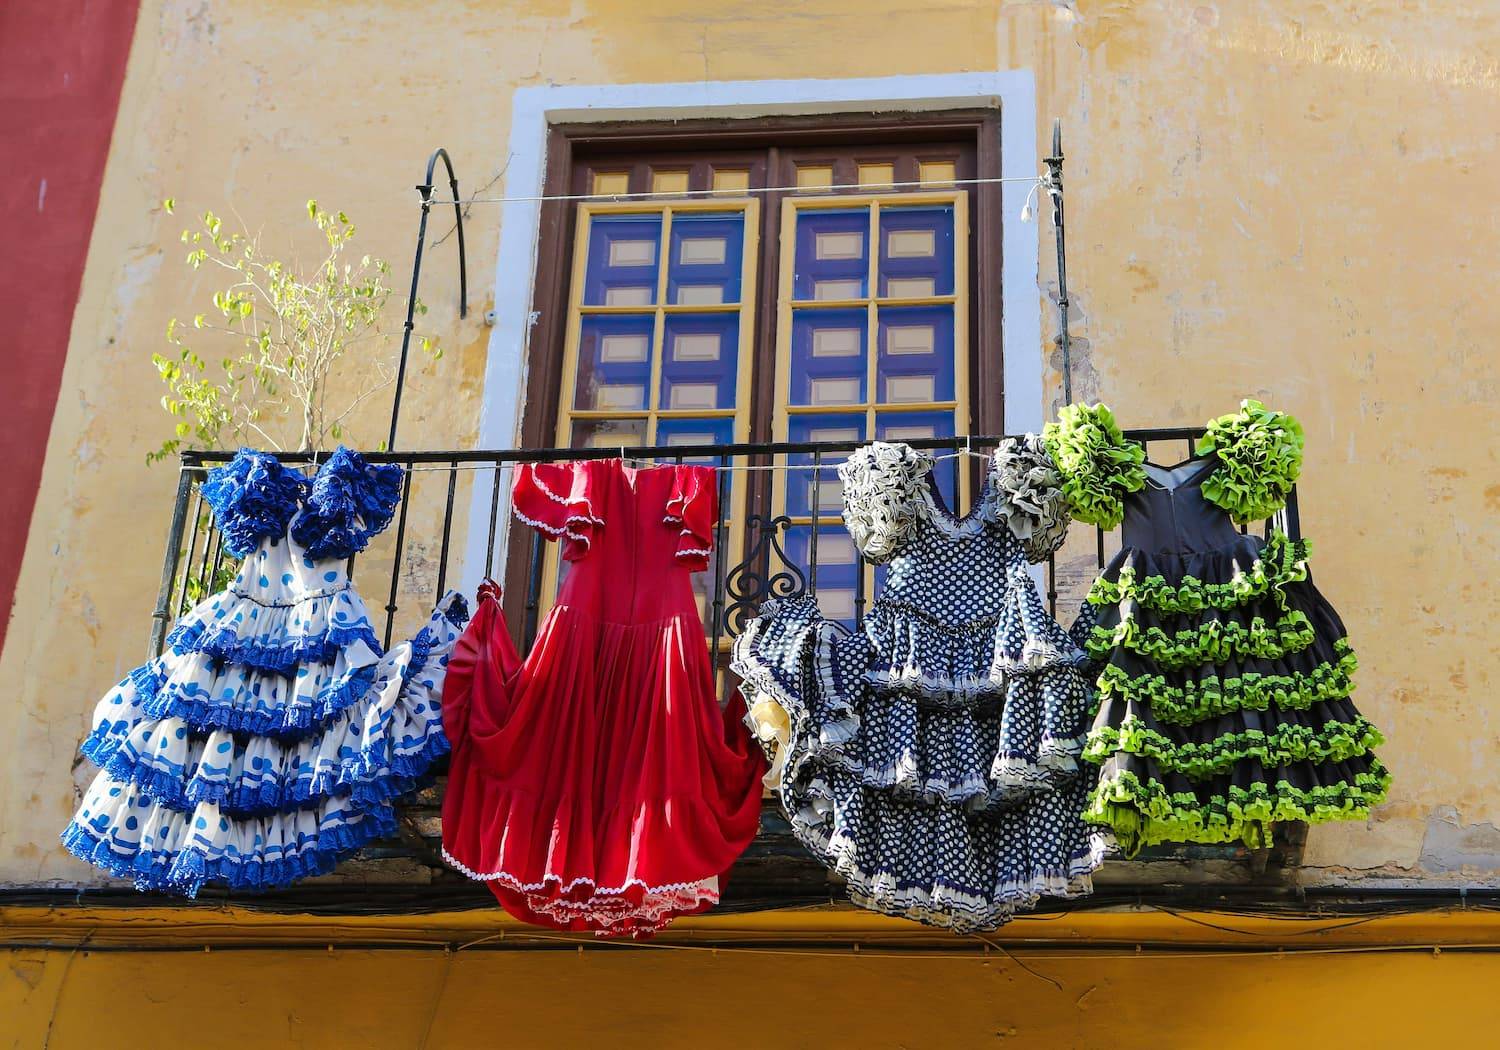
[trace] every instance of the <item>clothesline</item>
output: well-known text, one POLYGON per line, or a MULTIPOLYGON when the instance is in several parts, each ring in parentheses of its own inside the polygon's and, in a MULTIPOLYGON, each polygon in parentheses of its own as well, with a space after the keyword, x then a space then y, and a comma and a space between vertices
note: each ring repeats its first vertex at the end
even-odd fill
MULTIPOLYGON (((839 465, 835 462, 824 462, 820 464, 790 464, 784 463, 763 465, 749 464, 702 464, 712 470, 726 472, 747 471, 802 471, 834 469, 839 465)), ((406 468, 408 472, 445 472, 463 470, 483 471, 512 469, 516 464, 512 462, 497 463, 458 463, 443 465, 416 464, 406 468)), ((963 456, 968 456, 980 459, 990 459, 989 454, 961 448, 953 452, 934 455, 932 460, 939 462, 963 456)), ((599 457, 620 459, 632 462, 646 462, 654 457, 631 457, 619 455, 599 457)))
POLYGON ((610 201, 620 202, 643 199, 698 197, 736 197, 748 194, 797 193, 805 195, 831 194, 837 191, 869 191, 916 188, 937 189, 955 186, 1025 183, 1033 184, 1033 196, 1037 188, 1051 187, 1051 176, 1046 172, 1031 176, 995 177, 875 183, 830 187, 782 186, 666 191, 646 191, 615 193, 551 194, 492 197, 433 198, 428 201, 432 206, 490 203, 494 204, 547 202, 610 201))

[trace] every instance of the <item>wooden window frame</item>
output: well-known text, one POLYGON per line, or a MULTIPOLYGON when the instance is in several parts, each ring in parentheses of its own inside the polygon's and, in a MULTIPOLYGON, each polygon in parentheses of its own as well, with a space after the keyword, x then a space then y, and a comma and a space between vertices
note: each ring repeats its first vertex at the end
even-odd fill
MULTIPOLYGON (((624 168, 664 152, 753 150, 756 157, 770 154, 763 170, 767 185, 780 185, 781 154, 821 149, 845 153, 853 146, 870 146, 872 155, 891 145, 973 140, 975 177, 995 180, 1001 175, 1000 112, 996 107, 872 115, 866 113, 736 119, 716 118, 663 122, 554 123, 548 127, 543 193, 552 199, 572 193, 580 155, 597 163, 603 154, 618 153, 629 159, 624 168)), ((541 205, 532 301, 533 323, 525 355, 520 443, 525 448, 549 447, 558 433, 569 310, 571 265, 581 208, 576 202, 548 199, 541 205)), ((971 433, 996 433, 1004 430, 1002 192, 998 181, 971 187, 968 352, 971 433)), ((753 345, 741 348, 749 360, 764 360, 779 337, 780 234, 783 204, 793 193, 758 193, 761 251, 753 298, 744 290, 741 297, 754 304, 753 345)), ((753 369, 748 404, 752 440, 770 440, 778 392, 776 368, 753 369)), ((521 630, 530 538, 512 528, 505 584, 507 612, 515 630, 521 630)), ((870 196, 856 178, 854 185, 836 187, 835 192, 870 196)), ((752 484, 751 501, 761 497, 752 484)))
MULTIPOLYGON (((753 364, 751 338, 754 326, 759 255, 759 201, 753 197, 717 197, 659 202, 582 202, 577 209, 554 439, 556 447, 569 447, 574 421, 594 419, 645 419, 645 444, 657 444, 657 422, 674 419, 732 419, 733 441, 744 442, 750 438, 750 404, 742 398, 728 410, 679 410, 660 406, 661 378, 665 363, 667 318, 676 315, 722 314, 738 316, 736 391, 748 390, 753 364), (576 390, 582 327, 586 317, 653 317, 653 333, 646 405, 643 410, 562 408, 569 392, 576 390), (722 214, 738 212, 744 217, 741 246, 739 302, 713 305, 678 305, 667 301, 673 216, 687 214, 722 214), (650 306, 628 307, 584 303, 590 231, 595 217, 661 216, 655 295, 650 306)), ((538 616, 545 616, 552 606, 561 562, 557 544, 546 544, 538 616)), ((727 551, 714 551, 710 558, 722 560, 720 571, 739 562, 743 545, 743 528, 726 529, 727 551)), ((738 473, 731 477, 724 514, 738 520, 747 496, 745 475, 738 473)))
MULTIPOLYGON (((905 413, 952 412, 955 438, 971 433, 966 406, 972 405, 970 383, 969 325, 963 321, 969 316, 973 282, 969 280, 968 194, 957 190, 794 197, 783 203, 780 245, 795 245, 798 216, 805 212, 850 208, 870 208, 867 238, 868 270, 866 296, 850 300, 799 300, 794 297, 795 259, 780 257, 775 363, 776 401, 773 421, 775 441, 789 440, 791 421, 799 416, 863 416, 866 441, 876 440, 879 417, 905 413), (939 401, 882 403, 878 397, 879 319, 882 307, 952 306, 954 314, 954 387, 952 400, 939 401), (866 396, 864 402, 845 405, 791 405, 791 366, 794 311, 799 309, 811 311, 860 309, 866 311, 866 396), (882 209, 894 210, 927 207, 953 208, 955 277, 951 294, 916 297, 888 297, 879 295, 880 226, 882 209)), ((793 527, 806 527, 817 521, 819 529, 841 526, 841 516, 810 505, 808 514, 790 515, 786 505, 788 484, 775 484, 772 495, 772 514, 787 517, 793 527)), ((960 518, 969 512, 973 486, 973 471, 958 471, 956 506, 947 509, 960 518)), ((865 564, 865 593, 874 594, 875 565, 865 564)))

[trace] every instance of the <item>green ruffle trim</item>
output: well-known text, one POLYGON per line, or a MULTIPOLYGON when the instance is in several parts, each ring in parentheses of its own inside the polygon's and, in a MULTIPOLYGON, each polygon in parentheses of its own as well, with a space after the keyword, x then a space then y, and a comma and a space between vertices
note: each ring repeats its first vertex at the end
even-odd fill
POLYGON ((1132 677, 1117 665, 1106 666, 1098 678, 1095 711, 1108 697, 1149 704, 1153 715, 1164 723, 1188 725, 1240 710, 1266 711, 1273 705, 1284 710, 1306 710, 1318 702, 1346 697, 1354 690, 1353 675, 1358 666, 1357 656, 1345 638, 1334 641, 1336 661, 1320 663, 1309 672, 1286 674, 1245 673, 1236 677, 1172 684, 1162 675, 1148 674, 1132 677))
POLYGON ((1159 782, 1143 782, 1128 770, 1095 788, 1083 815, 1085 821, 1110 828, 1127 856, 1134 856, 1141 848, 1161 842, 1224 843, 1241 842, 1253 849, 1270 845, 1272 823, 1298 821, 1309 823, 1366 819, 1371 808, 1385 801, 1391 777, 1379 760, 1372 760, 1370 772, 1358 774, 1353 784, 1345 782, 1300 790, 1286 781, 1243 788, 1230 785, 1226 795, 1214 795, 1205 802, 1193 793, 1171 793, 1159 782))
POLYGON ((1204 497, 1229 512, 1235 523, 1245 524, 1268 517, 1283 506, 1301 470, 1305 435, 1298 421, 1288 414, 1267 409, 1260 401, 1249 399, 1242 401, 1240 411, 1212 420, 1197 445, 1198 455, 1217 454, 1218 464, 1202 486, 1204 497))
POLYGON ((1123 518, 1125 495, 1143 488, 1147 480, 1144 468, 1145 450, 1139 443, 1127 441, 1109 409, 1102 404, 1064 406, 1058 413, 1058 421, 1046 424, 1043 435, 1044 444, 1063 478, 1062 489, 1074 519, 1108 529, 1116 527, 1123 518))
POLYGON ((1152 575, 1140 580, 1131 566, 1122 567, 1115 581, 1097 577, 1086 598, 1090 604, 1110 607, 1128 601, 1162 614, 1189 614, 1211 609, 1226 610, 1240 606, 1289 584, 1306 579, 1310 545, 1306 540, 1291 541, 1279 530, 1272 533, 1261 553, 1248 570, 1240 571, 1230 580, 1220 583, 1205 582, 1187 574, 1177 586, 1170 585, 1162 575, 1152 575))
POLYGON ((1174 670, 1246 657, 1277 659, 1307 648, 1315 639, 1315 630, 1304 611, 1290 609, 1274 624, 1258 616, 1252 618, 1248 626, 1234 621, 1213 620, 1169 635, 1158 626, 1143 628, 1135 617, 1128 617, 1112 628, 1096 625, 1089 634, 1086 646, 1091 655, 1102 659, 1120 647, 1148 659, 1164 670, 1174 670))
POLYGON ((1130 717, 1119 727, 1099 727, 1091 732, 1082 757, 1100 765, 1116 753, 1123 752, 1155 760, 1163 769, 1198 779, 1229 772, 1237 762, 1255 758, 1268 767, 1302 761, 1339 762, 1368 753, 1381 745, 1385 740, 1377 728, 1361 716, 1351 723, 1329 723, 1317 729, 1301 725, 1283 725, 1271 733, 1255 730, 1227 733, 1205 743, 1176 743, 1166 736, 1146 727, 1140 719, 1130 717))

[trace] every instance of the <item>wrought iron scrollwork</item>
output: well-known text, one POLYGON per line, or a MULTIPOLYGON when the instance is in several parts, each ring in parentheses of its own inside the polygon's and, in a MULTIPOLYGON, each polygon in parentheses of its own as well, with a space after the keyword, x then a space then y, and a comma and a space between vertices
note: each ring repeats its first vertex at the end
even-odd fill
POLYGON ((726 589, 729 599, 725 611, 725 625, 730 636, 738 636, 763 602, 769 599, 795 597, 807 593, 808 583, 806 574, 787 555, 781 539, 793 521, 786 515, 773 516, 753 515, 748 518, 751 537, 744 560, 729 570, 726 577, 726 589), (772 556, 778 564, 773 570, 772 556))

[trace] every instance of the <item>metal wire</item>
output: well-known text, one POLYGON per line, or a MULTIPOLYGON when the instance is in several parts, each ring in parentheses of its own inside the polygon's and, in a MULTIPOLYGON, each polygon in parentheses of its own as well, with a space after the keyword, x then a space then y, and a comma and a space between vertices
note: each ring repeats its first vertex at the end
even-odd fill
POLYGON ((429 203, 433 206, 456 204, 460 206, 479 203, 517 203, 593 201, 622 201, 660 199, 680 199, 686 197, 739 197, 749 194, 796 193, 809 196, 830 195, 845 191, 862 192, 914 188, 936 190, 956 186, 1020 183, 1044 184, 1048 177, 1045 173, 1031 176, 1001 177, 872 183, 825 187, 784 186, 666 191, 642 191, 638 192, 455 198, 446 200, 433 198, 429 203))

